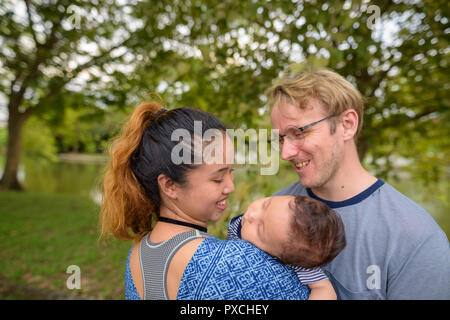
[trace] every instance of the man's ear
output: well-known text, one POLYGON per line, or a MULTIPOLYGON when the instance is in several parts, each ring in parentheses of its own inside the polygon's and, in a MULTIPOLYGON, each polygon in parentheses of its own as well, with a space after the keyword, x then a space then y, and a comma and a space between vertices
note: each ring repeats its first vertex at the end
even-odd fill
POLYGON ((160 174, 157 179, 158 184, 161 195, 163 194, 170 198, 171 199, 176 200, 178 195, 178 191, 179 187, 177 183, 175 182, 170 178, 163 174, 160 174))
POLYGON ((358 128, 358 124, 359 120, 358 115, 354 109, 348 109, 341 113, 340 115, 342 128, 343 128, 343 135, 344 141, 350 140, 354 138, 356 134, 358 128))

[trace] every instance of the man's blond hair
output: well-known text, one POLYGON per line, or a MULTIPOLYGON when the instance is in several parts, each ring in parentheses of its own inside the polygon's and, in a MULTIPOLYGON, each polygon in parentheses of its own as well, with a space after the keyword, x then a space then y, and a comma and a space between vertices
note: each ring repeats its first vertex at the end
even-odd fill
MULTIPOLYGON (((354 109, 358 116, 358 127, 355 138, 359 135, 363 123, 364 101, 362 96, 358 90, 347 80, 335 72, 324 69, 313 71, 306 71, 293 78, 284 78, 268 90, 267 95, 273 99, 273 106, 281 101, 287 101, 301 108, 305 108, 308 102, 308 98, 315 98, 320 101, 325 111, 330 115, 338 115, 344 111, 350 109, 354 109)), ((332 132, 333 134, 335 129, 335 124, 333 121, 332 132)))

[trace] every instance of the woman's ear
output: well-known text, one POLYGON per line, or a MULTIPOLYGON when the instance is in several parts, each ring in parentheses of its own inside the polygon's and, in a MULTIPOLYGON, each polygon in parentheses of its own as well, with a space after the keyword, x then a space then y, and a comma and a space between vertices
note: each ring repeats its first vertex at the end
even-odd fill
POLYGON ((356 134, 358 127, 358 122, 359 120, 358 115, 355 110, 351 109, 348 109, 341 113, 340 118, 341 116, 341 122, 343 129, 343 134, 344 141, 350 140, 354 138, 356 134))
POLYGON ((178 191, 179 187, 177 183, 175 182, 170 178, 163 174, 160 174, 157 179, 158 185, 161 193, 165 195, 171 199, 176 200, 178 195, 178 191))

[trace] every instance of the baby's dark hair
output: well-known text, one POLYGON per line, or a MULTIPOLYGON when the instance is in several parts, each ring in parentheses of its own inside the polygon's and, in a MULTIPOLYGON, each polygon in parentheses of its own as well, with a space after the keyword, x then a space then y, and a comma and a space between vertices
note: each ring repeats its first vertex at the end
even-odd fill
POLYGON ((346 245, 346 240, 343 222, 338 214, 328 206, 322 202, 305 196, 296 196, 289 206, 294 214, 290 222, 290 228, 289 241, 283 245, 283 251, 280 258, 284 263, 309 268, 320 267, 329 263, 343 250, 346 245))

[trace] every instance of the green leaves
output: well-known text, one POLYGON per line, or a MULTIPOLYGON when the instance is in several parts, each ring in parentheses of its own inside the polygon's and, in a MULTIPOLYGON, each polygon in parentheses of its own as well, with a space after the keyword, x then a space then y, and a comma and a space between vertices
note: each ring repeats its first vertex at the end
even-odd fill
MULTIPOLYGON (((263 121, 257 110, 265 106, 264 92, 280 75, 300 73, 306 67, 331 68, 352 81, 367 98, 364 132, 361 138, 360 155, 372 159, 388 158, 392 155, 415 158, 419 162, 439 162, 425 151, 428 144, 440 152, 447 146, 436 142, 436 136, 448 136, 448 126, 436 125, 436 119, 447 119, 450 108, 449 86, 448 18, 443 10, 448 5, 443 1, 428 1, 409 4, 380 1, 331 2, 327 1, 252 1, 180 0, 175 2, 155 0, 125 3, 120 2, 60 1, 57 6, 30 0, 21 4, 28 4, 30 15, 18 13, 12 1, 5 1, 0 9, 0 39, 2 54, 0 58, 0 90, 7 98, 12 96, 11 87, 32 93, 24 99, 22 110, 31 108, 40 118, 61 120, 64 110, 82 106, 115 110, 135 106, 151 92, 158 92, 170 108, 188 105, 210 111, 233 126, 256 127, 263 121), (415 140, 413 132, 423 132, 424 128, 437 130, 433 137, 425 135, 418 145, 415 140), (369 5, 379 7, 379 17, 369 10, 369 5), (82 13, 78 26, 74 15, 78 11, 82 13)), ((421 169, 433 171, 429 165, 421 169)))

